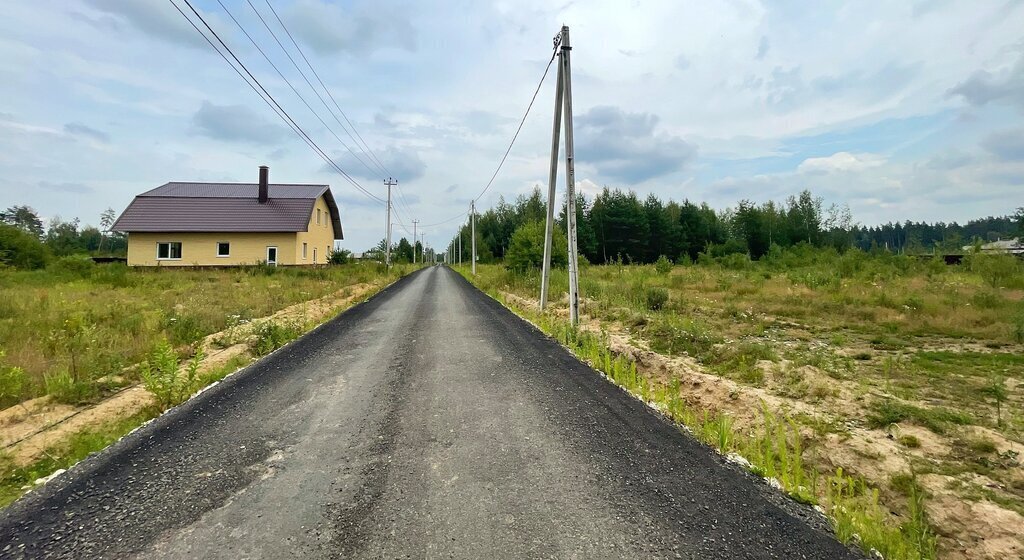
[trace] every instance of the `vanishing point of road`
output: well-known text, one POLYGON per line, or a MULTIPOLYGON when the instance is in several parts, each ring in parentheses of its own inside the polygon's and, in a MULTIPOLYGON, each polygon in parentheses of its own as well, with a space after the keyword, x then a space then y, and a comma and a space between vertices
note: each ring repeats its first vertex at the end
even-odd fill
POLYGON ((448 268, 431 267, 412 274, 298 340, 138 430, 0 512, 0 558, 664 558, 859 558, 822 529, 823 521, 810 510, 787 500, 755 477, 729 465, 640 402, 614 386, 448 268))

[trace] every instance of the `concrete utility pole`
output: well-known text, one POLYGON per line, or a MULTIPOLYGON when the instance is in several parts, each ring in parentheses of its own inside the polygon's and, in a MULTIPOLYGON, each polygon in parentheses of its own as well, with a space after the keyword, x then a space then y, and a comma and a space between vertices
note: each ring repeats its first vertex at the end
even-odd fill
POLYGON ((462 265, 462 242, 461 225, 459 229, 458 246, 458 262, 460 268, 462 265))
POLYGON ((416 264, 417 260, 416 253, 416 229, 418 222, 418 220, 412 220, 412 222, 414 226, 414 230, 413 234, 414 238, 413 249, 413 264, 416 264))
POLYGON ((566 156, 566 205, 568 240, 569 302, 570 322, 574 326, 579 323, 578 265, 576 217, 573 128, 570 54, 571 50, 568 26, 563 26, 561 32, 561 65, 563 69, 565 142, 566 156))
POLYGON ((391 252, 391 222, 390 218, 391 210, 391 187, 397 185, 397 181, 389 177, 385 182, 387 186, 386 220, 386 252, 385 263, 388 268, 391 264, 391 260, 390 256, 391 252))
POLYGON ((554 209, 556 194, 557 168, 559 152, 562 105, 563 99, 563 81, 562 66, 560 62, 557 69, 557 75, 550 161, 544 253, 542 265, 542 280, 540 300, 540 309, 544 310, 547 303, 550 277, 552 242, 554 227, 554 209))
POLYGON ((569 298, 570 323, 574 326, 578 324, 579 303, 578 286, 578 268, 574 159, 571 82, 570 50, 569 30, 567 26, 562 26, 560 34, 554 38, 555 47, 559 50, 559 63, 557 80, 550 166, 546 232, 540 303, 542 310, 547 302, 550 277, 550 263, 554 226, 554 214, 555 182, 557 178, 557 165, 559 142, 560 112, 564 120, 566 159, 566 221, 568 246, 569 298))
POLYGON ((471 233, 472 241, 471 239, 472 255, 472 265, 471 269, 474 276, 476 275, 476 250, 475 227, 475 201, 471 201, 471 207, 470 211, 471 215, 471 233))

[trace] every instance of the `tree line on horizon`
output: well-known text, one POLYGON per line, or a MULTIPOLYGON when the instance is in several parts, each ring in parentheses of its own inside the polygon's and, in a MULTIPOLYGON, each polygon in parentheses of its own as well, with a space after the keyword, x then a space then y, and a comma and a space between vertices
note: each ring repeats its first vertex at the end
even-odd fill
MULTIPOLYGON (((675 262, 696 261, 701 253, 716 257, 739 253, 759 260, 774 245, 785 248, 800 244, 833 248, 841 252, 854 248, 865 250, 883 250, 903 254, 962 253, 964 245, 1023 235, 1024 229, 1024 208, 1018 208, 1015 215, 974 219, 963 225, 956 222, 892 222, 876 226, 865 226, 855 223, 848 207, 834 204, 826 207, 823 199, 805 190, 780 202, 770 201, 759 204, 746 200, 739 201, 735 206, 720 210, 688 200, 664 202, 652 193, 642 200, 634 191, 605 188, 591 200, 581 194, 577 194, 577 242, 580 253, 591 263, 652 263, 664 256, 675 262)), ((528 240, 538 236, 542 244, 546 205, 538 186, 530 195, 520 195, 512 204, 501 198, 496 206, 478 215, 476 222, 478 262, 505 261, 511 247, 524 248, 528 240), (529 233, 521 234, 518 245, 514 238, 516 231, 529 226, 529 233)), ((456 235, 462 235, 464 255, 468 255, 470 227, 466 222, 456 235)), ((565 208, 563 204, 556 221, 559 230, 565 231, 565 208)))
POLYGON ((64 257, 78 254, 112 256, 125 256, 127 252, 127 236, 122 233, 108 231, 116 219, 116 212, 110 207, 100 214, 100 227, 88 225, 82 226, 79 219, 65 220, 55 217, 45 224, 36 210, 26 205, 14 205, 0 212, 0 266, 4 265, 19 268, 43 268, 53 257, 64 257))

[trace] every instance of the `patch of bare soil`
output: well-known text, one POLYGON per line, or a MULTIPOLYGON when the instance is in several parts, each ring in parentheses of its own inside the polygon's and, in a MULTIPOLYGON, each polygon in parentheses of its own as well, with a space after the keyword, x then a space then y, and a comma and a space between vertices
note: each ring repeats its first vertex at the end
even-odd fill
MULTIPOLYGON (((95 404, 74 406, 55 402, 47 395, 0 411, 0 444, 16 465, 26 465, 40 458, 46 450, 73 434, 107 422, 128 417, 153 404, 152 396, 139 384, 127 388, 95 404)), ((306 325, 320 324, 382 286, 379 282, 348 286, 326 296, 287 307, 270 316, 255 320, 251 323, 209 335, 201 341, 204 357, 199 366, 200 372, 212 371, 222 367, 233 359, 249 353, 248 341, 254 325, 266 320, 285 321, 306 325), (229 340, 230 344, 225 347, 220 342, 229 340)))
MULTIPOLYGON (((829 388, 812 398, 792 398, 778 394, 782 378, 793 373, 786 361, 764 364, 766 384, 762 387, 750 386, 709 373, 697 362, 687 357, 670 357, 651 351, 645 341, 632 337, 619 325, 604 323, 584 315, 581 319, 581 328, 607 334, 610 350, 634 359, 638 370, 653 382, 667 387, 672 378, 681 379, 680 396, 690 405, 709 411, 729 413, 738 431, 750 433, 763 425, 763 407, 775 414, 802 414, 835 428, 823 434, 808 428, 800 428, 806 440, 805 460, 827 473, 841 466, 845 472, 862 476, 875 486, 888 489, 893 475, 909 473, 912 458, 924 459, 936 464, 948 459, 956 447, 955 434, 939 435, 914 424, 895 425, 883 430, 864 427, 856 419, 863 418, 864 390, 853 380, 834 379, 811 365, 793 369, 806 383, 829 388), (915 436, 919 447, 907 447, 899 442, 901 436, 915 436)), ((939 550, 941 558, 997 560, 1024 557, 1024 516, 987 499, 968 500, 957 488, 970 481, 968 476, 923 475, 918 482, 929 494, 926 506, 929 518, 939 536, 939 550)), ((994 442, 999 453, 1010 451, 1022 452, 1021 445, 987 428, 970 426, 963 435, 985 438, 994 442)), ((502 296, 512 305, 536 311, 538 307, 536 301, 502 291, 502 296)), ((896 516, 906 515, 905 506, 900 502, 890 506, 896 516)), ((556 315, 567 315, 567 310, 557 307, 552 310, 556 315)), ((882 500, 896 495, 883 490, 882 500)))

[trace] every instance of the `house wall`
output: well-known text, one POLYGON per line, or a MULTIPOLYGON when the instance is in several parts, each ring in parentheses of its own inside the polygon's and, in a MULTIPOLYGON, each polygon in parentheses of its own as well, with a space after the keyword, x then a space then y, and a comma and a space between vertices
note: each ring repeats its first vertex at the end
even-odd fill
POLYGON ((333 249, 334 243, 334 231, 331 221, 328 207, 323 197, 319 197, 315 204, 309 220, 308 231, 304 232, 297 232, 295 240, 295 248, 296 264, 323 264, 327 262, 329 251, 333 249), (302 255, 302 243, 307 243, 306 259, 302 255), (320 210, 320 223, 317 225, 317 210, 320 210), (314 263, 314 247, 316 251, 316 260, 314 263))
POLYGON ((226 266, 255 264, 266 260, 266 249, 269 245, 278 247, 278 265, 302 264, 296 261, 296 232, 278 233, 166 233, 130 232, 128 238, 128 266, 226 266), (182 256, 180 260, 157 260, 157 246, 158 242, 182 242, 182 256), (217 242, 230 242, 230 257, 217 257, 217 242))
POLYGON ((278 265, 302 265, 325 264, 334 243, 334 233, 328 207, 322 196, 315 203, 309 219, 307 232, 265 233, 246 232, 232 233, 166 233, 130 232, 128 236, 128 266, 229 266, 255 264, 266 260, 266 249, 269 245, 278 247, 278 265), (182 258, 177 260, 157 260, 157 245, 161 242, 182 242, 182 258), (217 246, 219 242, 230 242, 230 257, 217 257, 217 246), (306 243, 306 255, 303 259, 302 244, 306 243), (321 213, 317 224, 317 210, 321 213))

